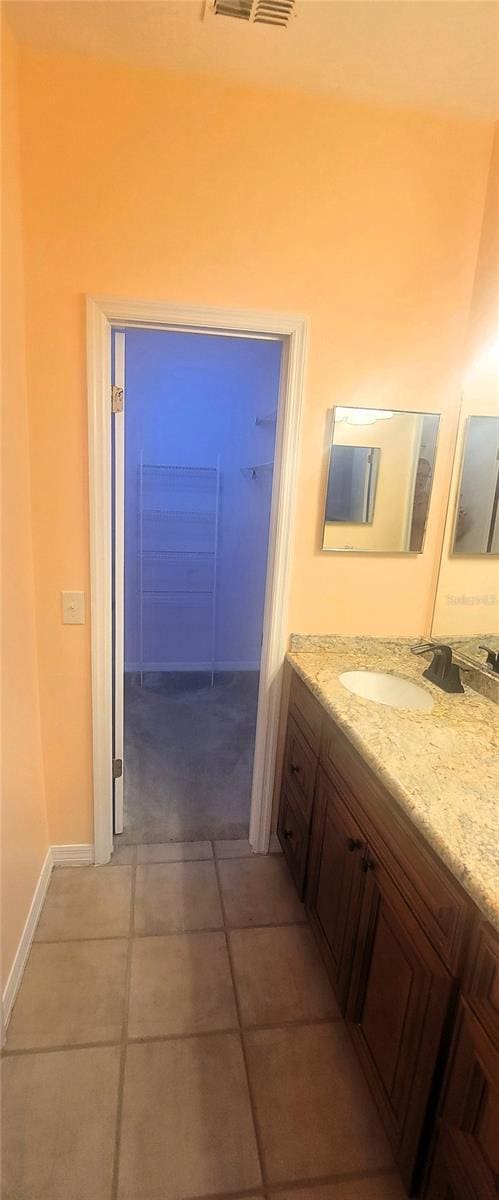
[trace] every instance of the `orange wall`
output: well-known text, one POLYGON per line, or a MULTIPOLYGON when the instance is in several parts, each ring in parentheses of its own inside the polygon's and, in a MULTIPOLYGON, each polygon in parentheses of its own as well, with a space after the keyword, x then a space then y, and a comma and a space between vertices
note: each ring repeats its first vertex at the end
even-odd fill
POLYGON ((17 50, 8 31, 2 38, 2 361, 2 501, 3 515, 2 538, 3 583, 2 636, 2 917, 2 990, 5 986, 48 846, 40 728, 34 592, 24 326, 23 264, 20 207, 17 114, 17 50))
POLYGON ((289 628, 297 631, 417 634, 428 628, 460 390, 460 348, 463 344, 476 257, 491 139, 490 126, 337 102, 333 98, 255 89, 25 50, 22 71, 22 135, 28 319, 28 358, 42 722, 51 837, 54 842, 87 841, 91 836, 90 630, 60 624, 59 589, 89 587, 84 294, 104 293, 191 303, 306 312, 310 318, 310 350, 297 505, 289 628), (335 403, 443 411, 437 478, 424 555, 414 559, 333 556, 319 553, 326 466, 327 409, 335 403))

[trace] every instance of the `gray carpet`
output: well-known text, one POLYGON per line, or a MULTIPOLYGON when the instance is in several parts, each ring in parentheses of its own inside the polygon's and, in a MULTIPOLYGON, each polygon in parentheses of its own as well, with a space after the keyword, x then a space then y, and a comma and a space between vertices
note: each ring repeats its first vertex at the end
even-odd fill
POLYGON ((214 687, 210 688, 210 676, 202 673, 145 673, 143 688, 137 675, 125 674, 125 737, 124 782, 125 828, 119 842, 132 843, 246 837, 248 833, 259 674, 255 672, 217 673, 214 687))

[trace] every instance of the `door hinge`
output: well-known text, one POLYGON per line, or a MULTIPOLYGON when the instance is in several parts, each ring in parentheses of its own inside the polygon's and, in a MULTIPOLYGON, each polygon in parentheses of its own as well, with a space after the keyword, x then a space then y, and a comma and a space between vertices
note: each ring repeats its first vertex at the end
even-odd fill
POLYGON ((123 762, 121 758, 114 758, 112 765, 112 775, 113 779, 117 779, 121 777, 123 773, 123 762))
POLYGON ((124 400, 124 389, 116 385, 112 385, 111 394, 111 405, 113 414, 123 412, 124 400))

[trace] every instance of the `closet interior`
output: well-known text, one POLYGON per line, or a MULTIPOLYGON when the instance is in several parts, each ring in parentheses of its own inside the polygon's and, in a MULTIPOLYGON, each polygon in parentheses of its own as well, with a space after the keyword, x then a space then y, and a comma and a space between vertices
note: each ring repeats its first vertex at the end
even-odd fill
POLYGON ((272 340, 133 329, 126 332, 124 559, 125 563, 124 729, 124 829, 121 839, 126 842, 242 838, 248 834, 264 608, 280 371, 281 343, 272 340))

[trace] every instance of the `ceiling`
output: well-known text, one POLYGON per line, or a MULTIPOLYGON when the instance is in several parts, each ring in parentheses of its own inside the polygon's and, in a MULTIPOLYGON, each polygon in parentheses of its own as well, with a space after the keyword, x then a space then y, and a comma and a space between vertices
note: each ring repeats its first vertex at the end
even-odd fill
POLYGON ((204 0, 8 0, 3 4, 17 39, 36 48, 102 57, 183 72, 201 73, 262 86, 288 87, 325 92, 367 101, 452 112, 491 120, 499 118, 499 0, 297 0, 296 15, 288 29, 278 29, 218 16, 204 18, 204 0))

